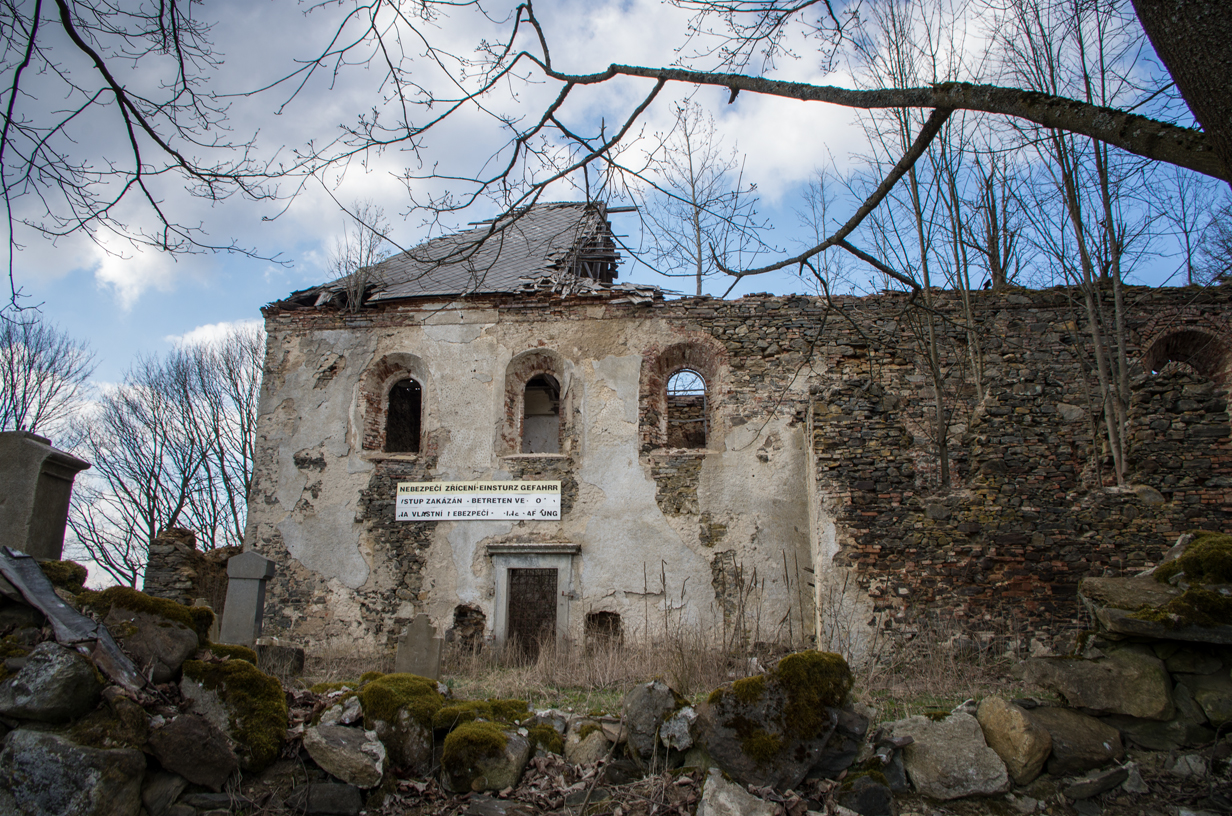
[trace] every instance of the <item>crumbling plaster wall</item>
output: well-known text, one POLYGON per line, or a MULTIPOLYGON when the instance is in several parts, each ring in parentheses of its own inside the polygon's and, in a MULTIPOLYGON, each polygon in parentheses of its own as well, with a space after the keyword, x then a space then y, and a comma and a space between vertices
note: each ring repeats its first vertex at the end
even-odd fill
MULTIPOLYGON (((1232 529, 1232 427, 1226 405, 1232 374, 1232 287, 1199 290, 1126 288, 1127 345, 1133 391, 1128 435, 1131 489, 1112 488, 1081 301, 1066 289, 970 293, 983 370, 976 390, 956 295, 935 292, 944 364, 952 373, 951 484, 939 485, 935 446, 926 435, 934 403, 907 320, 912 311, 906 295, 835 298, 748 296, 732 302, 701 298, 639 304, 533 296, 447 307, 384 307, 352 317, 312 310, 269 313, 270 349, 261 417, 261 442, 246 546, 263 551, 282 565, 266 614, 274 627, 309 640, 386 644, 413 613, 425 608, 444 627, 456 603, 477 605, 493 622, 490 543, 541 540, 579 543, 568 629, 576 638, 587 611, 617 611, 628 634, 696 624, 702 631, 729 631, 738 624, 737 589, 757 574, 759 620, 817 628, 822 645, 867 652, 885 626, 914 628, 922 616, 950 618, 966 630, 1056 641, 1084 624, 1076 587, 1084 576, 1129 573, 1158 562, 1178 533, 1191 528, 1232 529), (467 478, 561 479, 565 517, 560 523, 446 524, 393 522, 393 489, 397 482, 467 478), (413 353, 426 363, 424 450, 416 457, 365 453, 348 433, 360 423, 362 370, 390 353, 413 353), (509 426, 503 381, 514 356, 539 347, 558 354, 564 367, 565 456, 505 456, 501 441, 509 426), (653 364, 686 340, 714 370, 711 398, 716 442, 706 454, 655 447, 656 407, 644 392, 665 370, 653 364), (1157 364, 1190 348, 1197 371, 1157 364)), ((784 639, 783 629, 749 632, 750 639, 784 639)))
MULTIPOLYGON (((352 648, 356 640, 385 649, 415 614, 424 610, 444 629, 461 603, 480 608, 493 623, 496 586, 490 543, 577 543, 565 629, 579 640, 586 613, 617 612, 627 635, 660 635, 680 627, 716 633, 736 624, 716 592, 715 560, 759 581, 752 598, 760 628, 749 627, 748 638, 784 639, 774 628, 791 607, 793 637, 801 637, 800 620, 812 621, 811 596, 793 584, 810 558, 808 498, 796 488, 809 472, 806 435, 792 412, 761 417, 756 425, 723 408, 730 360, 714 359, 715 382, 709 384, 717 417, 731 432, 714 431, 710 450, 684 454, 696 464, 690 507, 664 507, 654 469, 665 453, 639 447, 645 353, 689 342, 721 359, 725 350, 693 322, 643 308, 589 306, 575 309, 534 303, 487 308, 472 303, 391 308, 356 319, 317 313, 273 313, 267 321, 269 349, 259 425, 259 449, 246 545, 280 563, 268 595, 267 629, 319 646, 352 648), (563 481, 563 512, 560 522, 394 522, 394 489, 399 481, 512 479, 563 481), (383 362, 410 354, 423 365, 423 447, 419 454, 391 454, 365 449, 366 412, 380 409, 364 374, 383 362), (528 377, 520 363, 530 352, 557 360, 565 438, 561 455, 516 453, 510 437, 519 417, 507 401, 506 377, 528 377)), ((807 384, 801 380, 795 395, 807 397, 807 384)))

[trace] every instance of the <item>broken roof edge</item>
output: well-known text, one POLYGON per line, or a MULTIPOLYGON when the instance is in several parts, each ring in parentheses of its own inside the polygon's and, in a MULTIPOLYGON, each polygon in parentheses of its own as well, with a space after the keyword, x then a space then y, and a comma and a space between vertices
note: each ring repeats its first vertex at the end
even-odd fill
POLYGON ((475 228, 433 238, 360 271, 357 278, 346 276, 290 294, 287 298, 267 304, 262 312, 334 306, 346 308, 352 297, 360 297, 364 305, 422 297, 464 297, 477 294, 516 294, 525 292, 528 283, 538 290, 559 290, 561 294, 582 289, 593 290, 595 285, 612 287, 620 257, 603 202, 553 202, 532 204, 481 224, 475 228), (552 286, 541 286, 543 278, 551 279, 552 286))

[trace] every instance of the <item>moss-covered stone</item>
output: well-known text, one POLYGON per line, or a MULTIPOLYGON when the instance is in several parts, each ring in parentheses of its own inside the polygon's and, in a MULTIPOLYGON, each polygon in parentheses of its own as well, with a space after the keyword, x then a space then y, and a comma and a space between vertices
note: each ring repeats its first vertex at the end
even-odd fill
POLYGON ((432 728, 433 719, 445 702, 437 687, 436 681, 410 674, 395 673, 382 676, 362 686, 359 695, 365 718, 365 728, 374 729, 377 721, 393 723, 399 710, 404 708, 413 720, 425 728, 432 728))
POLYGON ((208 608, 186 606, 173 601, 157 598, 127 587, 111 587, 101 591, 84 590, 77 597, 82 606, 94 611, 103 619, 113 607, 159 616, 171 621, 180 623, 196 632, 202 643, 208 639, 209 630, 214 621, 214 613, 208 608))
POLYGON ((284 692, 278 680, 259 671, 254 665, 242 660, 229 660, 219 663, 190 660, 184 663, 183 670, 185 678, 195 681, 205 689, 216 693, 229 710, 230 718, 227 729, 234 742, 241 766, 245 771, 256 772, 262 770, 275 760, 280 752, 288 725, 288 711, 284 692))
POLYGON ((1197 587, 1192 587, 1160 607, 1145 607, 1129 616, 1134 619, 1158 623, 1170 628, 1186 626, 1222 626, 1232 622, 1232 598, 1213 591, 1197 587))
POLYGON ((359 679, 359 685, 362 686, 386 676, 385 673, 377 671, 370 671, 363 674, 359 679))
POLYGON ((464 790, 470 788, 472 781, 481 773, 480 768, 484 761, 500 758, 508 743, 508 738, 499 725, 488 722, 468 722, 456 728, 445 738, 441 760, 441 767, 454 790, 464 790))
POLYGON ((118 698, 112 706, 97 709, 75 723, 70 730, 70 735, 75 743, 96 748, 144 748, 148 737, 148 716, 138 704, 125 698, 118 698))
POLYGON ((31 650, 27 647, 17 641, 12 635, 3 638, 0 642, 0 681, 6 679, 10 674, 4 666, 4 661, 9 658, 18 658, 27 656, 31 650))
POLYGON ((821 733, 829 724, 827 708, 843 706, 853 685, 853 677, 845 660, 839 654, 808 650, 789 655, 782 659, 773 673, 776 681, 784 691, 787 698, 784 710, 784 724, 787 731, 799 739, 810 739, 821 733))
POLYGON ((462 701, 450 703, 440 708, 433 717, 432 726, 434 730, 446 730, 454 728, 463 723, 481 719, 506 723, 515 723, 529 716, 529 710, 526 701, 513 699, 507 700, 496 699, 485 701, 462 701))
POLYGON ((65 590, 74 595, 82 593, 88 573, 87 568, 76 562, 69 560, 47 560, 38 562, 40 569, 54 587, 65 590))
POLYGON ((1180 557, 1157 568, 1155 576, 1158 581, 1166 583, 1180 572, 1184 572, 1184 580, 1191 585, 1217 584, 1232 583, 1232 535, 1203 531, 1199 531, 1180 557))
POLYGON ((765 690, 765 675, 757 675, 735 681, 732 685, 732 692, 740 702, 750 704, 757 701, 763 694, 765 690))
POLYGON ((362 684, 357 681, 349 680, 345 681, 322 682, 312 685, 309 690, 315 694, 322 695, 344 690, 357 693, 362 684))
POLYGON ((599 723, 593 722, 589 722, 581 726, 578 733, 578 740, 581 741, 585 740, 590 734, 602 731, 602 727, 599 723))
POLYGON ((209 643, 206 648, 213 654, 219 657, 246 661, 257 666, 257 656, 254 650, 245 646, 234 644, 227 644, 209 643))
POLYGON ((560 734, 552 726, 545 723, 542 723, 528 728, 528 737, 533 748, 540 748, 551 753, 564 754, 564 741, 560 734))

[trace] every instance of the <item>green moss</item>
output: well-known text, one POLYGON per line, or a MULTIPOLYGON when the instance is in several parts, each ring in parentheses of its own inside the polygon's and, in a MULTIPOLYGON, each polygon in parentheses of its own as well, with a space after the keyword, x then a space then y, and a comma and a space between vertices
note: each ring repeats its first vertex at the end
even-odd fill
POLYGON ((528 737, 533 747, 539 747, 548 752, 563 755, 564 745, 562 737, 550 724, 540 724, 528 728, 528 737))
POLYGON ((778 755, 782 748, 782 740, 777 736, 769 733, 762 729, 757 729, 741 739, 741 748, 743 753, 760 765, 767 765, 778 755))
POLYGON ((1170 628, 1193 625, 1198 626, 1220 626, 1232 621, 1232 598, 1213 591, 1196 587, 1192 587, 1160 607, 1143 607, 1129 617, 1135 619, 1158 623, 1170 628))
POLYGON ((934 722, 939 722, 948 718, 951 712, 944 710, 933 709, 924 711, 922 715, 934 722))
POLYGON ((721 704, 725 695, 725 691, 723 688, 719 688, 712 691, 706 700, 711 706, 716 706, 721 704))
POLYGON ((232 659, 243 660, 257 666, 257 656, 254 650, 241 645, 209 643, 207 647, 210 652, 217 656, 232 659))
POLYGON ((219 663, 190 660, 184 663, 183 670, 185 677, 195 680, 205 688, 216 692, 227 705, 231 714, 230 733, 236 745, 242 769, 258 773, 275 760, 280 752, 288 725, 288 712, 285 695, 278 680, 261 672, 254 666, 243 660, 230 660, 219 663))
POLYGON ((469 722, 461 725, 452 731, 444 740, 441 762, 442 769, 455 784, 462 782, 467 788, 476 774, 475 765, 482 759, 499 757, 507 745, 508 738, 499 725, 488 722, 469 722))
POLYGON ((759 700, 765 691, 766 679, 763 674, 736 680, 732 685, 732 690, 735 696, 740 702, 751 705, 759 700))
POLYGON ((480 719, 510 723, 515 723, 529 715, 529 710, 525 700, 505 700, 497 699, 486 701, 460 701, 447 704, 440 708, 433 717, 432 726, 434 730, 445 730, 454 728, 463 723, 480 719))
POLYGON ((346 690, 354 692, 361 686, 357 681, 339 681, 337 682, 323 682, 312 685, 309 690, 315 694, 322 695, 337 691, 346 690))
POLYGON ((72 740, 80 745, 97 748, 135 748, 140 749, 145 745, 148 735, 148 720, 143 710, 134 702, 128 701, 132 709, 123 709, 118 717, 115 712, 106 708, 97 709, 73 724, 70 733, 72 740))
POLYGON ((582 726, 579 731, 578 734, 579 741, 585 740, 591 734, 603 731, 601 724, 590 722, 582 726))
POLYGON ((810 739, 819 735, 830 724, 826 708, 843 706, 854 682, 846 661, 838 654, 809 650, 790 655, 782 659, 771 677, 781 686, 787 698, 783 715, 784 730, 801 739, 810 739))
POLYGON ((1232 583, 1232 535, 1205 531, 1195 532, 1195 538, 1178 559, 1160 566, 1155 573, 1156 580, 1166 584, 1173 576, 1182 571, 1186 582, 1193 585, 1232 583))
POLYGON ((86 590, 78 594, 77 598, 84 607, 89 607, 104 619, 113 607, 155 615, 182 624, 195 631, 202 642, 207 642, 209 630, 214 621, 214 613, 206 607, 190 607, 169 600, 157 598, 127 587, 111 587, 99 592, 86 590))
POLYGON ((69 560, 49 560, 38 562, 40 569, 55 588, 63 589, 75 595, 83 591, 88 572, 86 568, 79 563, 69 560))
POLYGON ((386 676, 385 673, 377 671, 369 671, 360 676, 359 683, 361 686, 386 676))
POLYGON ((395 673, 382 676, 364 685, 359 693, 365 719, 365 727, 373 729, 377 720, 394 723, 400 709, 406 709, 411 719, 426 728, 431 728, 435 716, 444 704, 444 699, 438 691, 436 682, 413 674, 395 673))

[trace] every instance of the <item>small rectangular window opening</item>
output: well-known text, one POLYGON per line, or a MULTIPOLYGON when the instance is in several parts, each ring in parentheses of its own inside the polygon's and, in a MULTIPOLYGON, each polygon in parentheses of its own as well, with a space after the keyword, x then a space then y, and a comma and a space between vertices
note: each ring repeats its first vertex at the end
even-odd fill
POLYGON ((422 401, 422 386, 413 379, 404 379, 395 383, 390 392, 387 413, 385 450, 389 452, 410 453, 420 453, 422 401))

